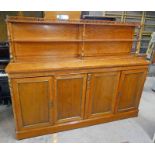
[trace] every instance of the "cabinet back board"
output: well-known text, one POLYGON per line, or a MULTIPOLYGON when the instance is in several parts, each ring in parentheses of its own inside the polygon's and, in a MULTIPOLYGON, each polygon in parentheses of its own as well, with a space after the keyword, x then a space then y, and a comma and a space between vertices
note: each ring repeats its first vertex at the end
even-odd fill
POLYGON ((132 48, 134 29, 138 24, 128 23, 102 22, 103 21, 98 22, 88 21, 67 21, 47 20, 43 19, 38 20, 26 19, 18 19, 8 18, 7 22, 8 26, 8 32, 11 45, 12 56, 14 62, 27 61, 36 59, 37 60, 45 60, 54 58, 65 57, 69 57, 73 58, 75 57, 94 56, 117 55, 126 55, 130 53, 132 48))

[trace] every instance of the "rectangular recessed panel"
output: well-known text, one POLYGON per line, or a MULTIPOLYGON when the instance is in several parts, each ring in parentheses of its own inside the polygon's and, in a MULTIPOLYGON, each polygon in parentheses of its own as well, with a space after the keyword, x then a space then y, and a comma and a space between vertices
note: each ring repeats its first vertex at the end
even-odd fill
POLYGON ((33 24, 35 23, 31 24, 27 23, 26 24, 22 23, 16 23, 18 24, 13 24, 13 30, 14 36, 13 34, 14 39, 21 40, 31 40, 31 39, 35 40, 40 39, 38 40, 44 39, 48 40, 61 39, 77 39, 79 36, 79 26, 74 24, 75 25, 67 24, 33 24))
POLYGON ((57 93, 56 91, 57 97, 57 106, 58 120, 69 118, 76 117, 81 117, 82 103, 83 84, 83 78, 75 78, 71 79, 58 79, 57 84, 57 93))
POLYGON ((132 42, 122 42, 112 41, 114 42, 110 41, 111 42, 104 41, 106 42, 89 42, 85 43, 85 55, 88 56, 94 56, 107 55, 111 55, 126 54, 130 52, 131 52, 132 44, 132 42))
POLYGON ((97 25, 87 25, 85 31, 85 39, 132 39, 133 37, 133 27, 127 26, 118 26, 112 25, 114 26, 107 25, 109 26, 97 25))
POLYGON ((143 71, 135 71, 123 72, 122 77, 120 89, 121 94, 118 105, 118 111, 127 110, 131 108, 137 108, 140 98, 143 86, 143 83, 145 79, 144 80, 145 74, 145 70, 143 71))
POLYGON ((42 42, 34 43, 36 42, 31 43, 27 42, 22 42, 24 43, 15 43, 16 54, 17 58, 21 56, 43 56, 41 57, 48 56, 62 57, 65 56, 74 56, 79 54, 79 43, 73 42, 42 42))
POLYGON ((22 114, 22 118, 23 124, 24 126, 33 125, 40 123, 45 123, 49 122, 49 93, 48 82, 28 82, 24 83, 18 83, 18 87, 20 103, 22 114))
POLYGON ((113 109, 114 99, 116 94, 116 90, 118 83, 118 76, 117 74, 111 75, 107 73, 108 74, 103 75, 99 75, 94 77, 94 81, 93 85, 94 85, 92 96, 92 114, 103 113, 112 113, 113 109))

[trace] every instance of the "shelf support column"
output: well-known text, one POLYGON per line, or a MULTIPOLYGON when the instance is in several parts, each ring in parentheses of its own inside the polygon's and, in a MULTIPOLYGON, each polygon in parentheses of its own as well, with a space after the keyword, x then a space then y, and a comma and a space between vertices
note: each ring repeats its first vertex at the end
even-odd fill
POLYGON ((85 24, 83 25, 82 38, 82 45, 81 58, 85 57, 84 56, 84 45, 85 33, 85 24))
POLYGON ((139 35, 136 49, 136 54, 139 54, 140 53, 141 41, 143 33, 145 20, 146 12, 144 11, 142 12, 141 23, 141 28, 140 26, 139 34, 137 35, 139 35))

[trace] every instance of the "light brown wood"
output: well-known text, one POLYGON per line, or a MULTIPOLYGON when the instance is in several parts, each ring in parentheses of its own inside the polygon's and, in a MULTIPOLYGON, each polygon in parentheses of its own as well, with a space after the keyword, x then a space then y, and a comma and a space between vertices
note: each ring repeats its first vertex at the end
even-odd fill
POLYGON ((116 101, 117 90, 119 82, 120 74, 120 72, 106 72, 104 73, 88 74, 87 89, 87 101, 86 106, 87 104, 86 110, 87 110, 86 114, 88 118, 95 117, 99 117, 103 116, 107 114, 114 114, 114 110, 116 101))
POLYGON ((7 66, 6 71, 9 75, 9 81, 13 104, 13 108, 16 125, 16 137, 19 139, 25 138, 72 129, 125 118, 133 117, 138 115, 138 107, 149 63, 143 57, 139 57, 130 53, 132 47, 134 27, 139 25, 135 23, 101 22, 103 21, 63 21, 28 18, 11 17, 7 20, 9 40, 11 47, 12 62, 7 66))
POLYGON ((118 100, 118 107, 117 109, 120 113, 120 111, 124 111, 132 109, 137 109, 138 107, 141 95, 143 88, 142 90, 147 73, 146 70, 142 69, 143 70, 134 70, 122 71, 120 82, 118 100))
POLYGON ((81 11, 44 11, 44 18, 47 19, 56 19, 56 16, 59 15, 68 15, 69 17, 69 19, 79 20, 81 15, 81 11))
POLYGON ((86 75, 84 74, 79 74, 75 75, 70 75, 56 76, 55 79, 55 90, 54 88, 55 96, 54 102, 56 109, 55 108, 56 115, 56 123, 69 122, 83 119, 84 117, 84 106, 85 100, 86 82, 86 75))
POLYGON ((120 26, 113 28, 113 26, 104 26, 104 30, 102 25, 86 25, 85 35, 85 39, 113 39, 111 40, 118 39, 133 39, 133 35, 134 31, 133 27, 128 26, 130 27, 123 26, 119 27, 120 26), (105 35, 100 35, 103 34, 105 35))
POLYGON ((12 82, 12 88, 14 91, 14 101, 17 105, 16 106, 18 110, 18 113, 16 113, 17 123, 18 128, 22 130, 24 128, 31 128, 42 126, 47 126, 53 124, 53 111, 52 104, 53 100, 51 88, 52 84, 52 80, 51 77, 34 77, 36 78, 17 79, 13 79, 12 82))
MULTIPOLYGON (((65 69, 69 70, 74 69, 91 69, 95 66, 97 68, 105 68, 118 67, 137 66, 143 66, 143 67, 149 64, 149 62, 140 57, 133 56, 127 57, 129 56, 122 56, 124 57, 118 56, 120 57, 102 57, 93 59, 91 58, 83 58, 82 60, 78 58, 63 59, 56 59, 51 62, 49 57, 49 61, 47 62, 43 59, 42 61, 34 63, 32 62, 23 62, 11 63, 7 66, 6 71, 9 73, 18 73, 33 72, 46 71, 50 71, 52 67, 52 71, 64 70, 65 69), (16 70, 16 66, 18 66, 18 70, 16 70)), ((39 56, 38 59, 40 58, 39 56)))
POLYGON ((109 122, 122 119, 133 117, 136 117, 138 115, 138 111, 136 110, 132 111, 131 111, 123 113, 118 113, 114 115, 107 115, 104 117, 95 117, 90 119, 86 119, 78 121, 76 121, 68 123, 64 123, 52 126, 31 129, 31 131, 27 130, 22 131, 18 132, 16 132, 16 138, 18 139, 22 139, 31 137, 38 136, 46 134, 49 134, 62 131, 74 129, 88 126, 92 125, 96 125, 97 124, 109 122))
POLYGON ((40 61, 41 58, 47 60, 49 56, 52 60, 58 58, 62 57, 66 58, 71 57, 78 57, 80 58, 86 56, 94 56, 117 55, 127 55, 131 50, 133 39, 134 28, 139 25, 135 23, 124 23, 126 24, 111 22, 107 22, 99 21, 101 22, 89 21, 63 21, 51 20, 28 18, 17 18, 13 17, 8 19, 8 26, 9 30, 8 32, 10 41, 12 46, 11 50, 13 57, 13 61, 15 62, 31 61, 36 60, 40 61))

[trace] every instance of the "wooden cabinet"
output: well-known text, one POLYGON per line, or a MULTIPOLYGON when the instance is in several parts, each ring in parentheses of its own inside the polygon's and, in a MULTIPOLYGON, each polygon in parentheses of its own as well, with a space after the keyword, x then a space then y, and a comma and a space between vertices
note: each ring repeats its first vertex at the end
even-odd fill
POLYGON ((55 76, 53 81, 53 77, 47 77, 29 78, 17 79, 13 80, 13 90, 15 90, 15 102, 18 103, 18 107, 19 113, 17 113, 19 120, 19 128, 32 127, 30 128, 40 127, 48 125, 51 125, 55 123, 61 123, 82 120, 84 117, 84 109, 86 89, 86 78, 87 78, 86 74, 79 74, 75 75, 67 75, 55 76))
POLYGON ((14 102, 17 104, 16 106, 18 110, 16 113, 18 121, 18 128, 33 127, 45 126, 53 124, 53 118, 52 99, 52 92, 51 88, 52 84, 52 79, 49 77, 39 77, 35 78, 31 78, 15 79, 12 82, 12 88, 14 91, 14 95, 13 93, 14 98, 14 102))
POLYGON ((147 71, 143 69, 139 70, 131 70, 123 71, 121 75, 119 90, 118 101, 118 112, 123 111, 134 109, 137 109, 139 104, 139 102, 143 88, 144 83, 146 76, 147 71))
POLYGON ((88 75, 87 88, 87 107, 86 112, 87 110, 86 116, 87 118, 99 116, 100 117, 105 115, 114 113, 116 100, 117 91, 119 82, 120 72, 106 72, 102 73, 96 73, 90 74, 88 75))
POLYGON ((54 103, 56 108, 55 111, 56 123, 68 122, 80 120, 84 118, 84 107, 85 101, 86 83, 86 75, 84 74, 78 74, 76 75, 70 75, 56 76, 55 79, 55 85, 54 89, 55 95, 54 103))
POLYGON ((67 21, 41 19, 17 17, 9 17, 7 20, 8 34, 10 49, 10 53, 11 61, 5 70, 9 76, 10 86, 11 90, 16 127, 16 139, 20 139, 47 134, 87 126, 137 116, 138 114, 138 107, 149 63, 141 57, 131 54, 133 41, 134 36, 135 27, 139 27, 139 23, 128 23, 84 20, 80 21, 75 20, 67 21))

